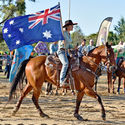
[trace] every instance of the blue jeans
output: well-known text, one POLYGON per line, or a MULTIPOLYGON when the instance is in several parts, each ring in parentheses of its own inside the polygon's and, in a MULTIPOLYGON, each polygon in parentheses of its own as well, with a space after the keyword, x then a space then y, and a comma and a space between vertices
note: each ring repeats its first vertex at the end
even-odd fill
POLYGON ((68 67, 69 62, 67 57, 65 53, 65 50, 58 50, 58 52, 57 53, 60 60, 62 64, 62 67, 60 75, 60 82, 61 84, 64 80, 66 76, 66 74, 68 67))
POLYGON ((118 64, 120 59, 122 59, 122 57, 117 57, 116 62, 117 66, 118 64))

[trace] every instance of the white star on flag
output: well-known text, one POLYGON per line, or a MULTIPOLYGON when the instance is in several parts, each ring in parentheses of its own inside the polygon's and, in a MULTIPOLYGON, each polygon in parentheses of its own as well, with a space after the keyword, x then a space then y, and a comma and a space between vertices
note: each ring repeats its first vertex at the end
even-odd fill
POLYGON ((18 44, 20 44, 20 40, 17 40, 16 42, 16 46, 18 44))
POLYGON ((8 34, 9 39, 11 36, 11 34, 8 34))
POLYGON ((9 23, 11 26, 14 22, 14 20, 11 20, 9 23))
POLYGON ((4 30, 4 33, 7 33, 8 31, 8 29, 6 27, 4 30))
POLYGON ((47 30, 44 32, 43 33, 44 36, 42 36, 47 38, 45 39, 51 38, 51 34, 52 35, 50 32, 52 31, 47 31, 47 30))
POLYGON ((23 33, 23 28, 19 28, 19 31, 23 33))

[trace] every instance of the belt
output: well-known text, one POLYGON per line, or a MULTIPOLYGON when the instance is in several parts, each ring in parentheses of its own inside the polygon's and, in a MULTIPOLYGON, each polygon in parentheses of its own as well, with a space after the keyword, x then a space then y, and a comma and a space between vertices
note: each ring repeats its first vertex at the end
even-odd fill
POLYGON ((65 51, 65 48, 60 48, 60 50, 65 51))

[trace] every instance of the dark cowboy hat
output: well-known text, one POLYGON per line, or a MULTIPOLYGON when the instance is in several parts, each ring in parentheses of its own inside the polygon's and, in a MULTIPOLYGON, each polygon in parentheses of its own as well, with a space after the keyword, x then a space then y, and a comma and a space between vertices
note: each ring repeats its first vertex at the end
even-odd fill
POLYGON ((64 28, 69 25, 77 25, 77 23, 73 23, 72 20, 66 20, 65 23, 66 24, 62 27, 64 28))

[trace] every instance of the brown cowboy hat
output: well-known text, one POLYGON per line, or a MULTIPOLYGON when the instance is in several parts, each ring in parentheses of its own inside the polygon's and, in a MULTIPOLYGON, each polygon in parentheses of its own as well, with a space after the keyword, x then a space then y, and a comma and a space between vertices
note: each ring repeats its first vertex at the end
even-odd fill
POLYGON ((64 28, 69 25, 77 25, 77 23, 73 23, 72 20, 66 20, 65 23, 66 24, 62 27, 64 28))

